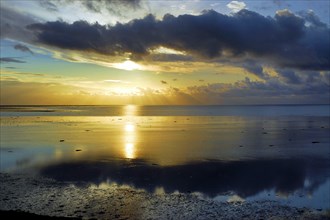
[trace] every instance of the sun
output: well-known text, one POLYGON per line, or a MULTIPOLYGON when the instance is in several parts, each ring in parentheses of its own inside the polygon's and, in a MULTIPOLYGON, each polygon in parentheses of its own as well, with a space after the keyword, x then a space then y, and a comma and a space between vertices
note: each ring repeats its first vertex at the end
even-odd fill
POLYGON ((130 71, 135 70, 143 69, 142 68, 142 66, 130 60, 126 60, 128 61, 125 61, 121 63, 115 63, 114 66, 116 68, 130 71))

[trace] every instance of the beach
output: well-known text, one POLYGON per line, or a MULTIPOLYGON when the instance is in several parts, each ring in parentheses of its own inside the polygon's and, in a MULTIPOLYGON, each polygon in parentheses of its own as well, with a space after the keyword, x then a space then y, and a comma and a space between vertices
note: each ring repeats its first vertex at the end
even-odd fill
POLYGON ((1 174, 1 210, 18 210, 35 213, 46 216, 69 217, 88 219, 200 219, 291 219, 325 219, 329 218, 329 213, 324 210, 317 210, 305 208, 298 208, 280 205, 279 203, 269 201, 249 202, 244 202, 234 199, 228 202, 219 202, 208 199, 196 193, 189 194, 176 192, 167 194, 161 191, 153 194, 126 186, 114 184, 108 184, 81 186, 77 186, 73 183, 68 182, 64 183, 60 183, 49 179, 38 178, 34 178, 18 175, 1 174))
POLYGON ((1 108, 1 168, 0 211, 16 210, 47 216, 106 219, 284 219, 329 219, 330 199, 330 180, 329 117, 326 113, 328 106, 318 106, 312 111, 301 111, 301 105, 288 112, 288 107, 278 106, 279 111, 270 112, 260 106, 257 114, 255 109, 243 108, 234 110, 215 107, 204 108, 152 107, 121 106, 115 107, 55 107, 40 106, 25 108, 1 108))
POLYGON ((0 0, 0 219, 90 219, 165 220, 248 219, 255 220, 274 219, 330 219, 330 0, 174 0, 0 0))

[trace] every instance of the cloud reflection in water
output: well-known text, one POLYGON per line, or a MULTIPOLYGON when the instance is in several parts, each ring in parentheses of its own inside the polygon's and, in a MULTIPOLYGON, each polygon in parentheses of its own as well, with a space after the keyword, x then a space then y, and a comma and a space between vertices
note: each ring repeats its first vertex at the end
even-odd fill
POLYGON ((116 160, 105 162, 82 162, 63 163, 44 167, 41 171, 42 175, 53 178, 60 181, 76 181, 80 183, 92 183, 99 184, 108 180, 121 184, 126 184, 138 188, 144 189, 150 192, 154 192, 157 187, 163 187, 165 192, 168 193, 177 191, 182 192, 200 192, 210 197, 215 197, 220 194, 226 194, 229 192, 233 192, 243 198, 254 195, 267 190, 274 190, 279 194, 289 195, 298 190, 302 190, 308 194, 312 194, 321 185, 325 183, 328 178, 327 174, 330 170, 329 161, 323 160, 283 159, 261 160, 221 162, 223 161, 205 161, 181 165, 163 167, 156 165, 150 165, 146 161, 134 159, 135 160, 116 160), (308 179, 309 184, 305 184, 308 179))

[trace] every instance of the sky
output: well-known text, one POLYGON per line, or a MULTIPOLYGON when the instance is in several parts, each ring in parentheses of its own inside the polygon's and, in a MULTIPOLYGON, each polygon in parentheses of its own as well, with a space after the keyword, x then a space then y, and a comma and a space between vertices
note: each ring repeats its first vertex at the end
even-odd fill
POLYGON ((124 105, 128 104, 147 105, 222 105, 287 104, 329 104, 330 92, 330 0, 248 0, 242 1, 184 0, 178 1, 150 0, 0 0, 0 58, 1 82, 0 105, 124 105))

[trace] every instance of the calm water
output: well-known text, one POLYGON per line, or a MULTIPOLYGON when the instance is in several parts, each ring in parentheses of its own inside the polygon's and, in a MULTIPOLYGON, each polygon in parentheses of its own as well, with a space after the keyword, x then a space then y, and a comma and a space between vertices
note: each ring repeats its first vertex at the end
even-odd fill
POLYGON ((205 196, 223 201, 233 198, 244 200, 274 200, 291 205, 319 208, 330 208, 330 139, 329 134, 330 118, 329 105, 265 106, 129 106, 21 106, 1 107, 1 140, 0 168, 1 172, 22 172, 38 174, 62 181, 73 181, 82 186, 87 183, 95 183, 114 182, 145 190, 152 193, 160 189, 168 193, 178 191, 184 193, 200 193, 205 196))
POLYGON ((129 105, 125 106, 2 106, 0 109, 1 116, 329 116, 330 109, 330 105, 286 105, 252 106, 142 106, 129 105))

